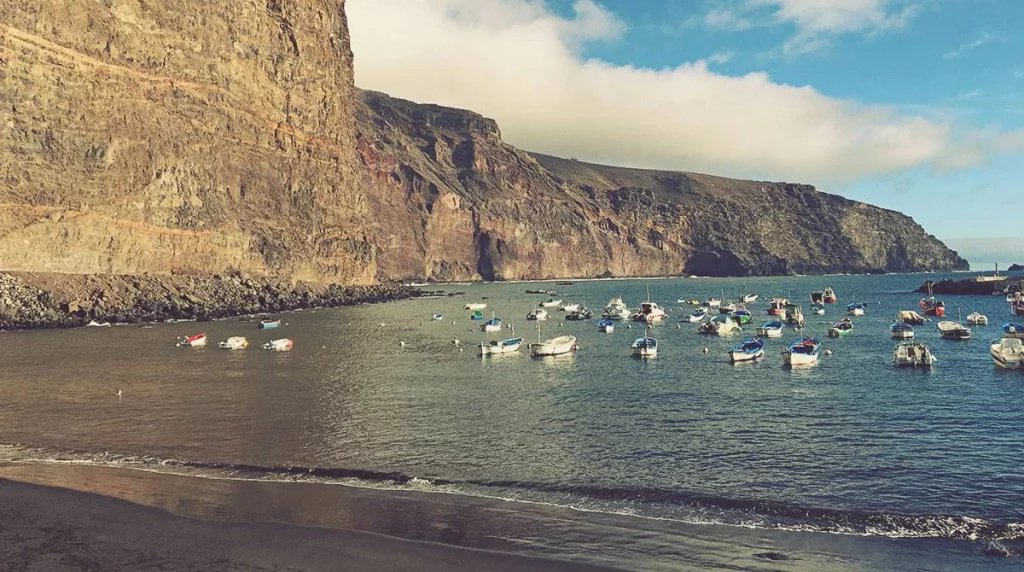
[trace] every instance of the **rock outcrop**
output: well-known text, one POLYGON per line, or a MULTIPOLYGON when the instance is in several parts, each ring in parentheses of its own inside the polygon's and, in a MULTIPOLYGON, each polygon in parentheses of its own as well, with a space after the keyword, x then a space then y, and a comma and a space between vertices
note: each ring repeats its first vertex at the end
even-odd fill
POLYGON ((377 237, 380 269, 389 276, 440 280, 669 275, 692 274, 713 276, 848 272, 896 272, 967 269, 967 262, 903 214, 819 192, 809 185, 738 180, 700 174, 608 167, 524 152, 502 141, 497 123, 472 112, 405 101, 374 92, 363 92, 358 114, 361 158, 381 188, 369 201, 380 224, 377 237))

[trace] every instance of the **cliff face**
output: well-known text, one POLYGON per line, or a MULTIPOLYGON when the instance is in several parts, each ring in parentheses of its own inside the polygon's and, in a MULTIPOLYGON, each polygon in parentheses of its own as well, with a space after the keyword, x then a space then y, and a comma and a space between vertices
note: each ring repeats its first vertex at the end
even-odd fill
POLYGON ((357 114, 362 161, 372 171, 379 189, 369 201, 378 221, 379 268, 394 277, 444 280, 692 274, 705 275, 747 275, 844 272, 892 272, 967 269, 967 263, 905 215, 819 192, 809 185, 735 180, 705 175, 609 167, 524 152, 502 142, 497 124, 472 112, 413 103, 365 91, 357 114))
POLYGON ((374 248, 366 238, 368 206, 364 198, 365 176, 355 153, 353 67, 342 0, 159 0, 0 0, 0 263, 1 269, 77 273, 204 273, 231 270, 304 279, 366 283, 375 280, 374 248))

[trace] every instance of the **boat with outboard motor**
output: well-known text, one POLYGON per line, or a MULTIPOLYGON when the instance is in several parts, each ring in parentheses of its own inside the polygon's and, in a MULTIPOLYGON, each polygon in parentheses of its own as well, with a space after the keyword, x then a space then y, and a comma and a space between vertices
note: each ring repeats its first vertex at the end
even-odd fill
POLYGON ((907 342, 903 342, 896 345, 893 353, 892 362, 894 366, 899 367, 929 368, 938 360, 926 345, 919 343, 907 342))
POLYGON ((816 339, 802 336, 801 338, 795 341, 787 348, 782 352, 785 364, 791 366, 796 366, 809 365, 817 362, 821 349, 820 344, 816 339))

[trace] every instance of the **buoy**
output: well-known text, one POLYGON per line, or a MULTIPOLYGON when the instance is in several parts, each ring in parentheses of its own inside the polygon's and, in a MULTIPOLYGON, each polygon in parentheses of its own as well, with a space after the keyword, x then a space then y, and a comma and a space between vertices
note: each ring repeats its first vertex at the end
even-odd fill
POLYGON ((462 353, 464 351, 463 348, 459 348, 459 352, 462 353))
POLYGON ((405 347, 405 345, 406 345, 404 341, 400 341, 400 345, 401 347, 405 347))
POLYGON ((457 338, 453 338, 452 343, 457 346, 461 343, 460 342, 457 338))
POLYGON ((702 350, 703 354, 708 354, 709 352, 709 348, 706 346, 704 346, 702 350))
POLYGON ((456 325, 456 321, 452 321, 452 325, 456 325))
POLYGON ((823 351, 826 356, 828 356, 832 355, 832 350, 828 349, 827 349, 823 351))
POLYGON ((680 323, 679 325, 677 322, 676 327, 677 329, 681 329, 680 323))

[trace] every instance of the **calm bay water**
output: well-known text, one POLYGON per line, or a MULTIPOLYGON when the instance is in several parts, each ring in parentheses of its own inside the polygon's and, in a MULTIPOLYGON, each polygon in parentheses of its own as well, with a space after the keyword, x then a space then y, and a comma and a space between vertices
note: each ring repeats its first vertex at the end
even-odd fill
POLYGON ((1010 317, 1003 297, 944 297, 949 313, 981 311, 992 319, 968 342, 941 341, 933 323, 916 327, 918 340, 928 343, 940 360, 932 371, 894 370, 888 327, 897 309, 915 309, 920 295, 909 293, 928 276, 866 276, 577 282, 570 286, 527 284, 452 285, 467 296, 287 314, 281 330, 264 332, 248 321, 3 333, 3 367, 0 371, 0 444, 0 458, 67 459, 252 478, 361 479, 377 486, 415 487, 551 503, 603 511, 704 522, 893 536, 998 539, 1018 545, 1024 537, 1024 373, 994 368, 986 347, 1010 317), (574 356, 536 360, 525 354, 479 359, 473 345, 486 338, 462 308, 467 301, 484 301, 529 341, 538 335, 524 315, 546 296, 524 294, 526 288, 558 288, 558 298, 587 304, 598 315, 610 297, 621 296, 634 307, 648 294, 673 316, 651 334, 660 339, 659 358, 647 362, 631 358, 628 344, 643 331, 620 324, 612 335, 598 333, 594 321, 559 323, 560 313, 543 325, 543 337, 573 332, 581 348, 574 356), (779 351, 797 332, 769 342, 766 358, 756 364, 730 365, 725 352, 764 319, 771 296, 787 296, 807 307, 808 293, 832 284, 841 299, 824 317, 808 316, 807 334, 818 336, 833 354, 809 369, 784 369, 779 351), (675 325, 691 308, 680 309, 674 300, 723 296, 756 291, 755 322, 731 338, 701 336, 692 324, 675 325), (828 325, 842 317, 846 302, 868 301, 867 316, 854 318, 855 332, 839 341, 825 338, 828 325), (172 347, 177 335, 207 331, 212 346, 202 349, 172 347), (218 350, 212 344, 231 335, 248 335, 251 348, 241 352, 218 350), (296 340, 291 353, 262 352, 257 344, 283 335, 296 340), (429 322, 433 312, 445 314, 445 321, 429 322))

